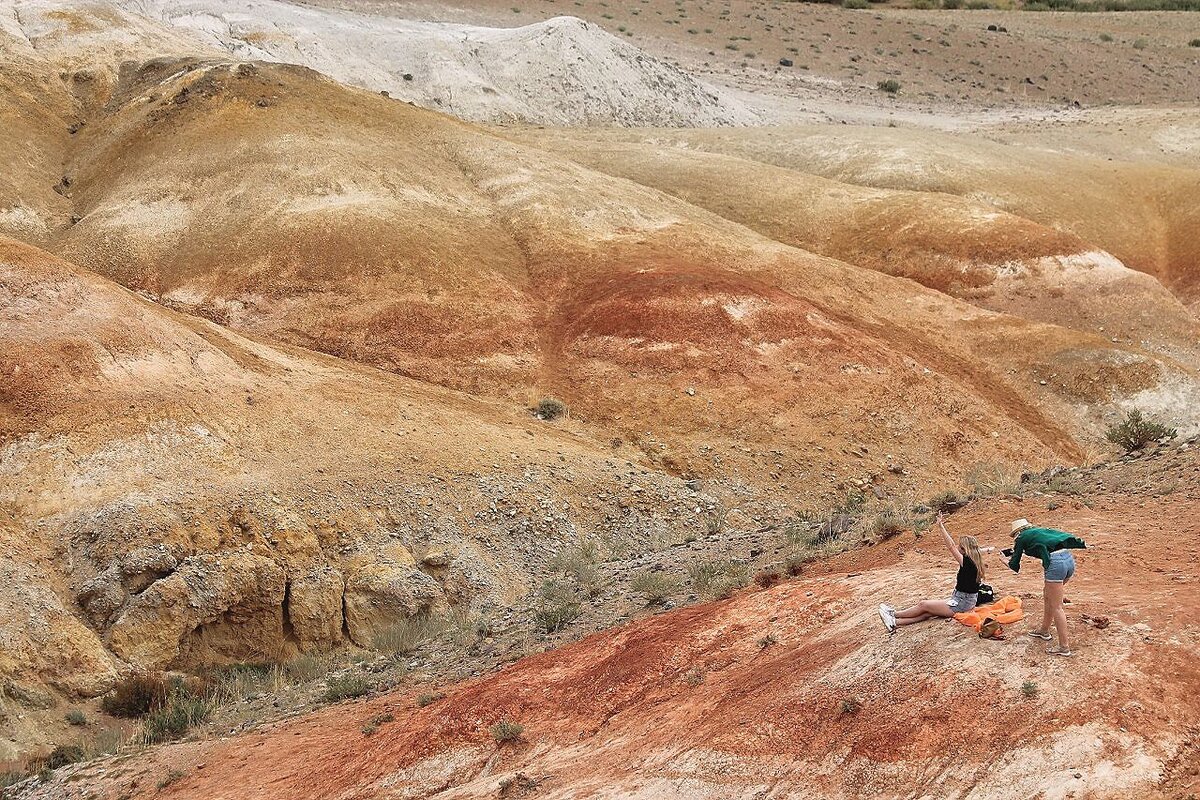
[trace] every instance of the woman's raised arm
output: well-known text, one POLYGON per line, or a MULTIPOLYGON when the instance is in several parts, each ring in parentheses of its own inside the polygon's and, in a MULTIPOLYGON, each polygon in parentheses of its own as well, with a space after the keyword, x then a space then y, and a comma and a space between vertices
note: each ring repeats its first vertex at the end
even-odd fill
POLYGON ((945 542, 958 563, 961 566, 963 562, 963 556, 960 550, 944 524, 944 514, 938 513, 936 520, 939 528, 945 542))

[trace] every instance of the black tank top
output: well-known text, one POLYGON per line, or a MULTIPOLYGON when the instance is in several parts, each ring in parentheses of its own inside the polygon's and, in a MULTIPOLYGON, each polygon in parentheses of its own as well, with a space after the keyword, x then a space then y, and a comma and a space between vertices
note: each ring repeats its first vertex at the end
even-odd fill
POLYGON ((978 593, 980 584, 977 568, 972 560, 964 555, 962 563, 957 573, 955 590, 968 594, 974 594, 978 593))

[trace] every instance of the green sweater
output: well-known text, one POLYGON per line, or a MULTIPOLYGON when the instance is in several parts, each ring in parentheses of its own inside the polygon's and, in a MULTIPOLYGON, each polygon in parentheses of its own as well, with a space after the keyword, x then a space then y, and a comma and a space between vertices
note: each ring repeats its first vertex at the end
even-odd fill
POLYGON ((1008 565, 1015 572, 1019 572, 1021 556, 1026 554, 1040 558, 1045 569, 1050 569, 1050 554, 1061 549, 1083 549, 1087 546, 1083 540, 1071 534, 1053 529, 1032 527, 1024 530, 1017 536, 1014 544, 1013 553, 1008 565))

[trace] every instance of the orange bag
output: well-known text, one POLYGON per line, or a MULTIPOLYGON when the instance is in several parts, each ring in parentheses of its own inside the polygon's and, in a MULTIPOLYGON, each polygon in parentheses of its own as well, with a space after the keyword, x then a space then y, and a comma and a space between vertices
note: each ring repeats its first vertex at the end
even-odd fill
POLYGON ((989 618, 1005 625, 1021 620, 1024 616, 1020 599, 1014 596, 1006 596, 995 602, 982 606, 978 606, 970 611, 953 615, 954 619, 978 632, 985 619, 989 618))

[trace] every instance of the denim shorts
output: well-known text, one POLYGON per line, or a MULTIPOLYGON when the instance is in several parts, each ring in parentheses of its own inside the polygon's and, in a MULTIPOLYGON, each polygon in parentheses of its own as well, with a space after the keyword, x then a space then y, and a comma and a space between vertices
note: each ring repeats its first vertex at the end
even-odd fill
POLYGON ((1050 554, 1050 566, 1046 568, 1044 578, 1046 582, 1062 583, 1070 579, 1075 574, 1075 560, 1072 553, 1066 550, 1059 550, 1050 554))
POLYGON ((951 597, 946 600, 947 604, 954 613, 963 613, 973 610, 977 604, 978 598, 978 593, 966 593, 955 589, 952 593, 951 597))

